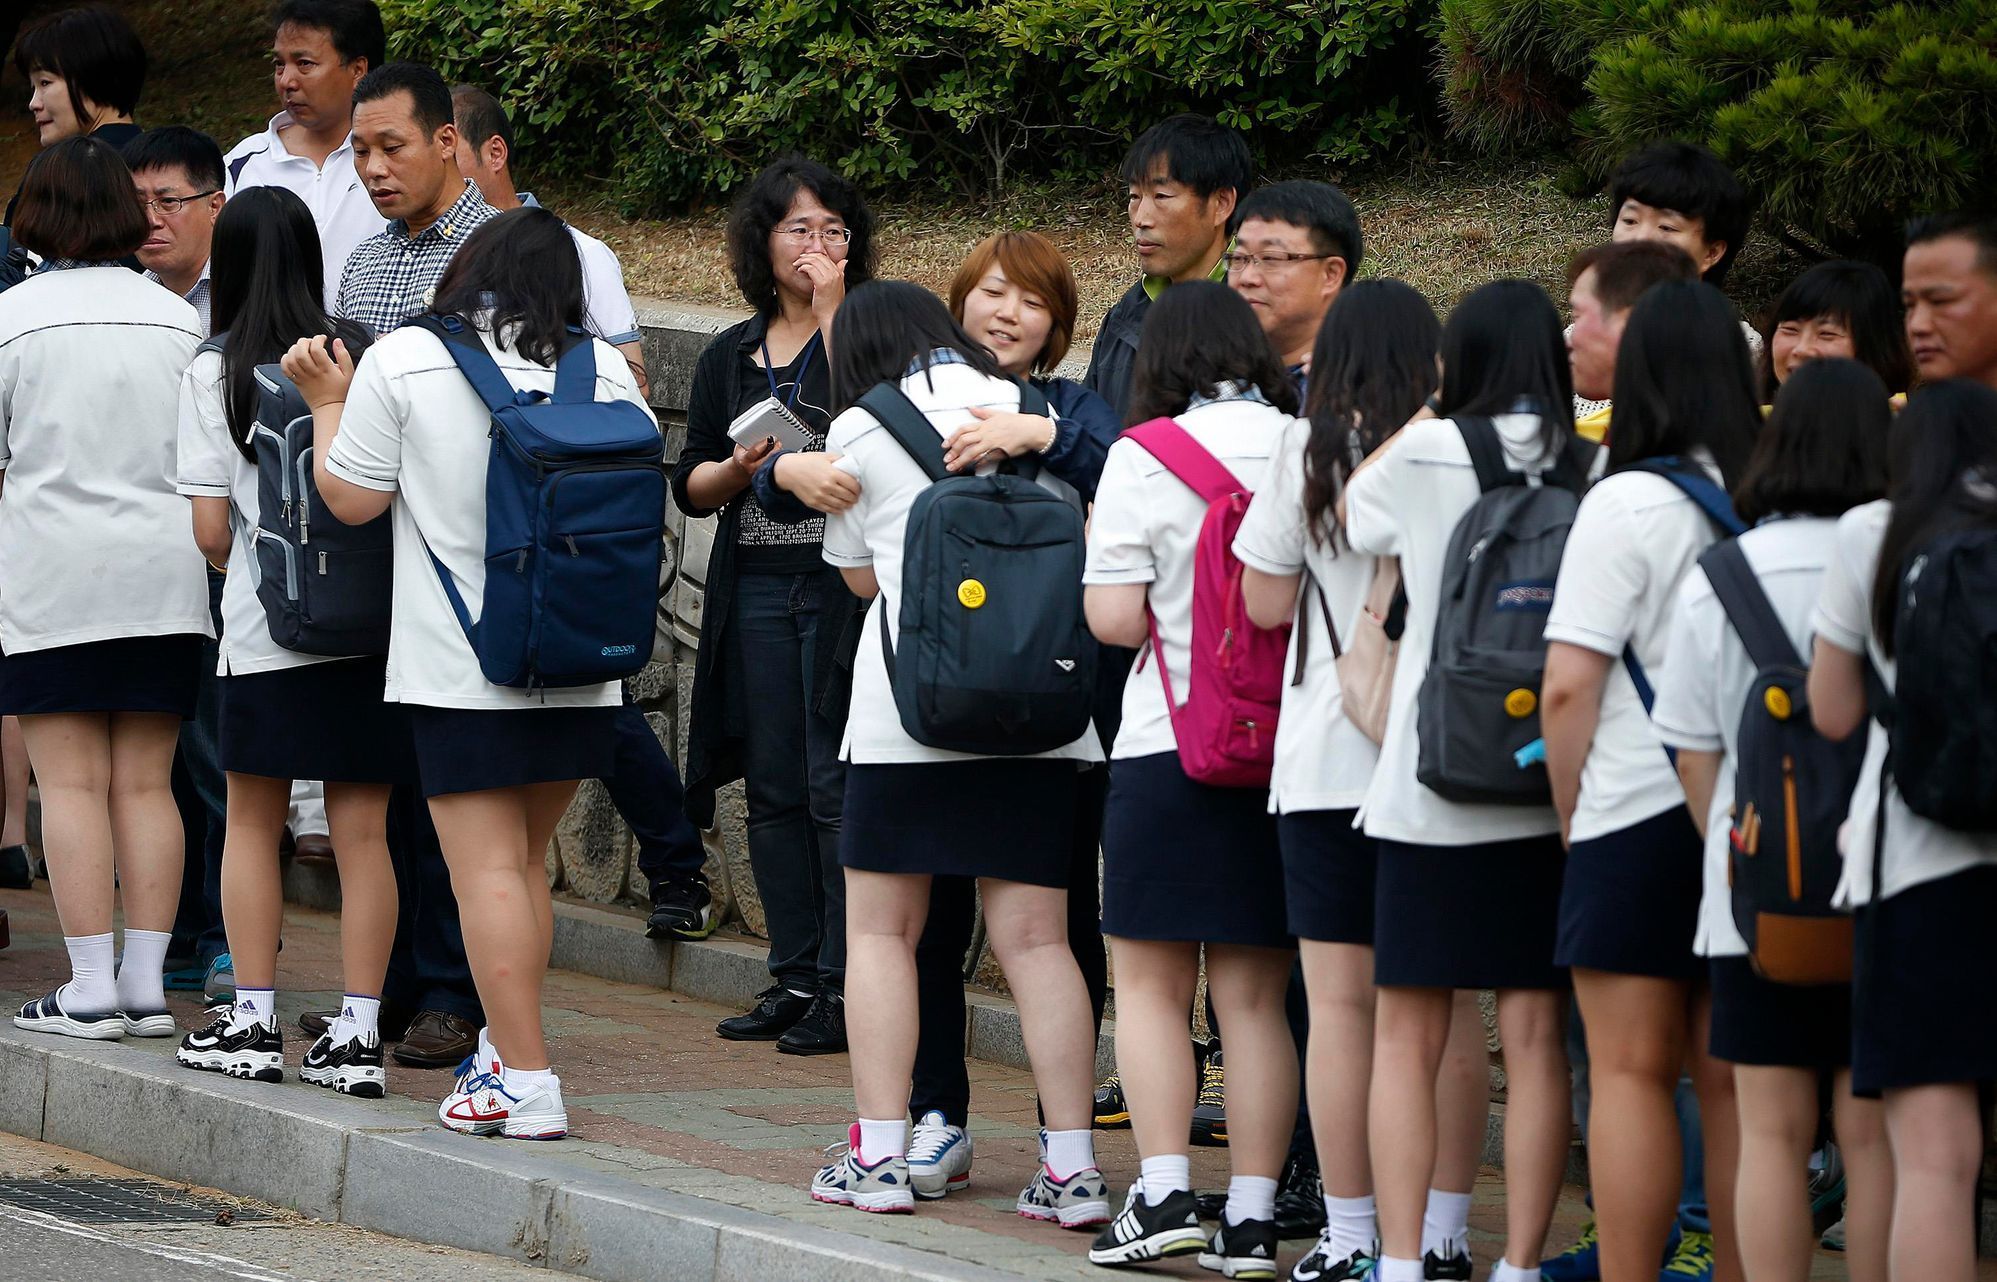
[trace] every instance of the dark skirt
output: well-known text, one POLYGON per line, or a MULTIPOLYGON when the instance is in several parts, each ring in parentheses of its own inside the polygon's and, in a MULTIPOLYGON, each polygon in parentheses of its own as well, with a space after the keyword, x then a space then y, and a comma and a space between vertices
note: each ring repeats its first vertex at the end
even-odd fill
POLYGON ((588 707, 545 706, 516 709, 461 709, 408 704, 406 710, 424 797, 545 783, 599 778, 613 771, 616 742, 616 706, 588 707))
POLYGON ((1278 817, 1289 931, 1302 940, 1372 946, 1373 940, 1379 842, 1353 826, 1354 809, 1285 813, 1278 817))
POLYGON ((1268 814, 1266 789, 1212 787, 1187 778, 1176 752, 1113 760, 1104 823, 1104 934, 1127 939, 1292 947, 1285 910, 1283 864, 1274 816, 1268 814))
POLYGON ((168 713, 185 719, 194 716, 205 638, 195 633, 110 639, 0 657, 0 715, 22 715, 94 712, 168 713))
POLYGON ((1603 837, 1575 842, 1569 850, 1562 892, 1555 960, 1559 966, 1672 980, 1692 980, 1703 976, 1707 966, 1692 950, 1703 883, 1703 844, 1685 806, 1680 806, 1603 837))
POLYGON ((1564 989, 1568 974, 1553 961, 1564 853, 1557 833, 1542 836, 1463 846, 1430 846, 1380 841, 1375 929, 1375 979, 1381 986, 1492 989, 1564 989))
POLYGON ((1903 891, 1857 912, 1853 1002, 1853 1089, 1861 1095, 1878 1095, 1882 1090, 1948 1083, 1986 1083, 1997 1079, 1997 1011, 1990 999, 1997 986, 1997 867, 1976 867, 1903 891))
POLYGON ((1711 1053, 1717 1059, 1736 1064, 1830 1070, 1850 1065, 1852 1046, 1852 987, 1848 984, 1803 986, 1776 983, 1756 974, 1746 956, 1709 958, 1712 993, 1711 1053))
POLYGON ((838 856, 843 867, 872 872, 985 878, 1058 888, 1069 885, 1082 763, 1073 760, 1034 758, 983 758, 919 763, 847 764, 838 856))
POLYGON ((414 783, 418 778, 405 705, 384 702, 385 657, 362 657, 220 678, 220 761, 226 772, 280 779, 372 784, 414 783))

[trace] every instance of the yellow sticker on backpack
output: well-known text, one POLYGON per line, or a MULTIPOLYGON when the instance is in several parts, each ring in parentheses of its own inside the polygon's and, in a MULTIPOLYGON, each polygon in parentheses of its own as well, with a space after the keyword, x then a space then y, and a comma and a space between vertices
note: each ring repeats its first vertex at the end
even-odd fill
POLYGON ((975 610, 980 608, 985 604, 987 596, 986 589, 982 582, 974 578, 968 578, 960 582, 957 592, 958 599, 965 608, 975 610))
POLYGON ((1508 714, 1515 719, 1522 719, 1533 714, 1537 705, 1537 697, 1535 692, 1526 688, 1517 688, 1505 695, 1504 706, 1508 714))
POLYGON ((1791 717, 1793 710, 1792 700, 1785 690, 1777 686, 1770 686, 1765 690, 1764 701, 1766 709, 1770 716, 1777 720, 1786 720, 1791 717))

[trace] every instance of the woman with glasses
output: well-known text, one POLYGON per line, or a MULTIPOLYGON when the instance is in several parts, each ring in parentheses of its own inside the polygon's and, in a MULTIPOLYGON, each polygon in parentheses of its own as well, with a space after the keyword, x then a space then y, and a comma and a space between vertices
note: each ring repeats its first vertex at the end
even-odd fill
POLYGON ((775 1042, 788 1054, 844 1052, 844 897, 837 842, 845 775, 838 756, 860 605, 822 558, 823 518, 777 519, 750 490, 752 477, 784 487, 822 512, 843 510, 857 496, 857 481, 834 468, 823 451, 831 404, 827 334, 844 295, 874 274, 873 217, 854 185, 819 163, 792 155, 767 165, 738 200, 727 225, 731 268, 753 316, 717 335, 697 363, 689 400, 687 441, 671 483, 678 506, 692 518, 719 514, 705 584, 703 635, 695 670, 687 767, 688 814, 700 827, 713 826, 715 790, 738 777, 746 782, 748 855, 766 919, 772 983, 753 1010, 720 1023, 720 1037, 775 1042), (781 451, 768 434, 731 440, 730 427, 744 412, 771 401, 768 416, 793 418, 809 441, 806 449, 781 451))

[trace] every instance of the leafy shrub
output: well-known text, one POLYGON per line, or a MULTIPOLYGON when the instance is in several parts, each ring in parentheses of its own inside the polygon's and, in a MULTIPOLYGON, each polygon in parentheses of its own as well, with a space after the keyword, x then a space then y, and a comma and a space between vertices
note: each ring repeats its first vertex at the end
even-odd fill
POLYGON ((741 182, 772 154, 808 150, 865 182, 974 191, 1000 191, 1017 175, 1098 173, 1142 127, 1176 110, 1206 110, 1242 130, 1273 160, 1368 158, 1398 146, 1423 113, 1417 93, 1431 9, 1426 0, 1355 0, 1330 6, 1302 0, 989 0, 589 0, 384 0, 396 55, 430 61, 449 78, 480 83, 505 101, 535 168, 577 178, 599 177, 630 207, 655 208, 715 197, 741 182))

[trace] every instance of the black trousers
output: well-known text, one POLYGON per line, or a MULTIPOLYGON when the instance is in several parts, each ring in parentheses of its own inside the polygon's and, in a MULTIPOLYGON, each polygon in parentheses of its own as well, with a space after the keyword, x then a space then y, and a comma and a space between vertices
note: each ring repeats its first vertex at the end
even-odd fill
POLYGON ((628 697, 616 715, 616 754, 613 772, 602 780, 616 809, 638 841, 637 866, 653 890, 665 881, 698 877, 702 873, 706 855, 697 831, 684 813, 684 788, 676 767, 639 708, 628 697))

